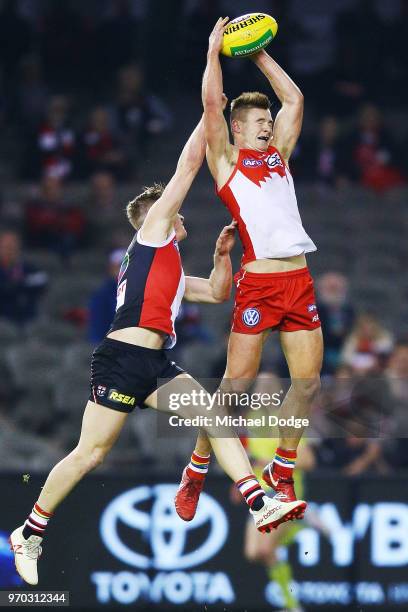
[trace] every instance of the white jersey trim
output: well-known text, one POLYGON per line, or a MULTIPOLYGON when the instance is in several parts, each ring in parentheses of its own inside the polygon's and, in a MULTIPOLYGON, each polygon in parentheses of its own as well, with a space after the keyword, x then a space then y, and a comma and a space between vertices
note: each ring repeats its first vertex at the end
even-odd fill
POLYGON ((140 228, 137 233, 136 235, 136 239, 139 244, 150 247, 158 248, 166 246, 175 238, 175 231, 173 230, 169 236, 165 241, 157 243, 155 243, 143 240, 141 233, 142 228, 140 228))
POLYGON ((173 348, 177 341, 177 336, 175 328, 175 322, 179 312, 181 303, 185 292, 185 275, 182 267, 180 279, 176 294, 173 301, 171 305, 171 311, 172 333, 168 337, 163 346, 163 348, 168 349, 173 348))

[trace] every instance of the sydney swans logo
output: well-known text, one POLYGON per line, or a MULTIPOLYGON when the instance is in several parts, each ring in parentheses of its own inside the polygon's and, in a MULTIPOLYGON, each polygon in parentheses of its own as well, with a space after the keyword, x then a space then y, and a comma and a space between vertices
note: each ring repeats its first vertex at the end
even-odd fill
POLYGON ((203 492, 200 497, 200 502, 195 519, 190 522, 184 522, 176 514, 173 500, 178 486, 170 484, 161 484, 153 486, 141 486, 130 490, 116 497, 103 512, 100 524, 100 531, 103 542, 110 552, 122 562, 141 569, 178 570, 193 567, 205 562, 214 556, 224 545, 228 532, 228 522, 224 511, 215 499, 203 492), (195 537, 194 532, 197 528, 201 528, 195 537), (195 543, 193 547, 190 540, 195 538, 195 543))

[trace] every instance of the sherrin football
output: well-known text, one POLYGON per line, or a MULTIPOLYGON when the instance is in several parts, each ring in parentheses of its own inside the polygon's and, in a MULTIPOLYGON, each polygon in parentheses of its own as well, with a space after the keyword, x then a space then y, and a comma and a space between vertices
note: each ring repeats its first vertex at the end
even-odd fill
POLYGON ((258 52, 272 41, 276 35, 278 29, 278 25, 275 19, 268 14, 260 13, 251 13, 236 18, 228 23, 225 29, 223 37, 223 45, 221 49, 221 53, 229 57, 237 57, 248 56, 258 52))

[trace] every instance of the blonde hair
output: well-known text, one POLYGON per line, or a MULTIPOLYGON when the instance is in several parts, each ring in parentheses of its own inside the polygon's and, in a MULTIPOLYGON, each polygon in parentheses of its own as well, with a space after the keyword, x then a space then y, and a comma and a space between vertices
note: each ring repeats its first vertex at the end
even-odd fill
POLYGON ((266 95, 259 92, 244 92, 232 101, 230 107, 231 113, 230 118, 231 122, 235 119, 244 120, 243 113, 253 108, 259 108, 267 110, 271 109, 271 103, 269 99, 266 95))
POLYGON ((137 230, 141 227, 148 211, 153 204, 161 197, 165 188, 165 185, 161 183, 153 183, 153 185, 144 187, 142 193, 137 196, 127 204, 126 209, 127 218, 133 227, 137 230))

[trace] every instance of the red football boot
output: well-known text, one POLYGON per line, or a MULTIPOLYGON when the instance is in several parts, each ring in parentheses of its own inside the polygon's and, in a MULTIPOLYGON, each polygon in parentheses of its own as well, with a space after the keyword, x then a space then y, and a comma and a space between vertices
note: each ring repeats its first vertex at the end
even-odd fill
POLYGON ((198 478, 189 476, 187 468, 184 468, 180 484, 174 500, 176 512, 184 521, 191 521, 195 516, 201 491, 204 486, 205 477, 198 478))
MULTIPOLYGON (((292 478, 285 478, 278 474, 273 461, 264 468, 262 475, 263 480, 276 492, 275 498, 279 499, 280 501, 290 503, 296 501, 297 499, 294 487, 294 482, 292 478)), ((304 515, 304 509, 302 514, 295 518, 301 519, 304 515)))

